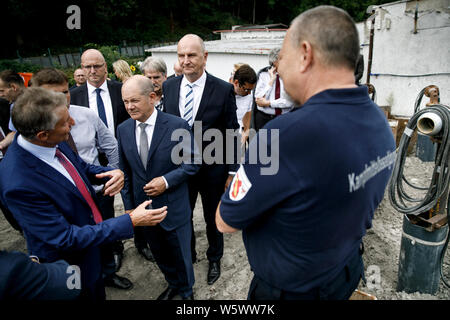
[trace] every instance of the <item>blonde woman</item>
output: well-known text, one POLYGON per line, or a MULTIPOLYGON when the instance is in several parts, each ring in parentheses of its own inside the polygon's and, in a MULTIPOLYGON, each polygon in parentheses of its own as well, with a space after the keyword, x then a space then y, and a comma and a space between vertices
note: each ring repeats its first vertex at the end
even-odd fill
POLYGON ((124 83, 125 81, 133 75, 132 73, 129 65, 125 60, 119 59, 113 63, 113 69, 116 76, 120 81, 124 83))

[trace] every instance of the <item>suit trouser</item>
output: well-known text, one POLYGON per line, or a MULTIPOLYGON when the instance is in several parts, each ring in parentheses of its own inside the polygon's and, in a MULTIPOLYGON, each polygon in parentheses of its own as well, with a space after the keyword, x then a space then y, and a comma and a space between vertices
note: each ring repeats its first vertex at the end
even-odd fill
POLYGON ((134 230, 134 243, 136 248, 139 249, 148 248, 149 246, 148 241, 145 235, 145 228, 143 227, 135 227, 134 230))
POLYGON ((285 291, 272 286, 260 278, 255 275, 250 285, 248 296, 247 300, 348 300, 358 285, 361 278, 364 278, 364 267, 361 250, 357 250, 352 256, 342 270, 331 280, 317 288, 314 288, 307 292, 301 293, 285 291))
POLYGON ((270 121, 276 117, 276 115, 273 115, 267 114, 257 109, 255 109, 255 119, 254 123, 255 127, 254 129, 257 131, 264 127, 265 124, 270 121))
POLYGON ((192 288, 195 281, 193 268, 190 248, 191 228, 191 223, 188 222, 183 225, 170 231, 164 230, 160 224, 152 227, 145 227, 145 234, 149 241, 151 250, 158 266, 163 273, 170 288, 177 288, 182 297, 187 297, 193 294, 192 288))
MULTIPOLYGON (((193 214, 198 193, 200 193, 203 209, 203 214, 206 225, 206 232, 209 246, 206 253, 207 259, 212 262, 220 261, 223 255, 223 246, 224 248, 223 234, 216 228, 215 217, 217 207, 224 192, 225 183, 227 178, 227 172, 222 170, 222 173, 214 175, 213 178, 206 177, 205 172, 202 172, 203 167, 198 174, 191 178, 190 178, 188 183, 190 204, 192 209, 191 216, 193 222, 193 214)), ((192 230, 191 247, 192 257, 196 259, 196 251, 195 236, 192 221, 192 230)))

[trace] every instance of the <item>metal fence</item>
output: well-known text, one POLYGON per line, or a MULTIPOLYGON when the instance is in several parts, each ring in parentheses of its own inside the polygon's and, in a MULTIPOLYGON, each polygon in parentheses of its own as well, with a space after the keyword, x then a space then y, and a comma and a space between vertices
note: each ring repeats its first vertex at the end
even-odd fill
MULTIPOLYGON (((19 56, 19 58, 15 60, 21 63, 30 63, 35 65, 39 65, 43 67, 50 67, 61 66, 65 68, 76 67, 80 65, 81 60, 82 48, 79 52, 75 53, 58 54, 54 55, 51 52, 48 48, 48 53, 41 56, 35 57, 30 57, 24 58, 19 56)), ((173 43, 161 43, 153 45, 144 45, 118 46, 118 56, 135 57, 143 57, 146 55, 145 52, 148 49, 175 44, 173 43)))

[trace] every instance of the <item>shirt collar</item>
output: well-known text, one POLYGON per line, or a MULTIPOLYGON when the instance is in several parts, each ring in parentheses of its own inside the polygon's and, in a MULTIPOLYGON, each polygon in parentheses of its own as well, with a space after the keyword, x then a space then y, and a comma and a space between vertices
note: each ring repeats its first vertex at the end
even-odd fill
MULTIPOLYGON (((154 110, 151 115, 144 123, 145 123, 151 126, 155 126, 158 111, 155 107, 154 110)), ((143 122, 136 120, 136 127, 137 127, 143 122)))
MULTIPOLYGON (((87 82, 86 81, 87 85, 88 93, 90 94, 94 93, 97 88, 93 86, 87 82)), ((107 80, 105 80, 101 86, 98 88, 100 88, 105 91, 107 92, 108 90, 107 84, 107 80)))
POLYGON ((193 83, 189 82, 185 76, 183 74, 183 76, 182 80, 181 85, 183 88, 188 84, 190 84, 192 87, 197 86, 202 88, 205 86, 206 78, 207 76, 205 71, 204 71, 201 77, 194 82, 193 83))
POLYGON ((20 134, 17 139, 17 143, 23 148, 38 158, 48 162, 52 162, 54 160, 56 151, 56 147, 45 147, 34 144, 23 138, 20 134))

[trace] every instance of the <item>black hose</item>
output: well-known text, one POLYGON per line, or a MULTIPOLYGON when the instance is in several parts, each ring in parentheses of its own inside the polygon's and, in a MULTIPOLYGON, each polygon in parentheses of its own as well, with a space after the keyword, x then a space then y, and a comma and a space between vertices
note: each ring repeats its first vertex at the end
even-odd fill
MULTIPOLYGON (((450 283, 446 281, 445 277, 443 273, 443 268, 445 255, 447 250, 450 238, 450 230, 447 235, 447 238, 445 244, 441 253, 440 266, 440 272, 441 278, 443 282, 446 287, 450 288, 450 283)), ((449 221, 450 223, 450 197, 448 198, 447 207, 447 221, 449 221)))
MULTIPOLYGON (((447 194, 450 180, 450 107, 440 104, 429 106, 419 111, 419 107, 426 88, 421 90, 415 102, 414 114, 410 119, 400 140, 397 152, 397 157, 389 184, 389 199, 393 207, 398 211, 404 214, 417 215, 430 210, 435 207, 439 199, 447 194), (403 173, 404 165, 406 158, 409 143, 414 132, 417 128, 417 122, 420 116, 429 112, 437 114, 442 120, 442 128, 437 138, 441 139, 441 142, 436 153, 435 164, 431 181, 428 188, 418 187, 408 182, 403 173), (425 196, 420 199, 409 196, 405 191, 402 183, 405 182, 412 188, 422 190, 427 190, 425 196), (405 201, 415 204, 406 205, 405 201)), ((450 288, 450 284, 445 279, 443 272, 444 259, 449 242, 450 236, 449 231, 440 259, 440 272, 443 283, 450 288)), ((450 221, 450 196, 447 205, 447 212, 448 224, 450 221)))
MULTIPOLYGON (((409 121, 401 138, 399 144, 396 162, 393 171, 392 176, 389 182, 389 198, 392 205, 396 210, 404 214, 418 215, 435 207, 439 199, 443 196, 450 181, 450 172, 448 165, 450 154, 450 109, 443 105, 434 105, 419 111, 413 115, 409 121), (406 158, 409 143, 413 133, 416 129, 417 125, 417 121, 420 116, 427 112, 435 113, 441 118, 443 123, 441 131, 442 138, 442 142, 436 153, 435 165, 430 185, 425 190, 427 190, 426 194, 422 199, 414 198, 408 195, 404 188, 403 181, 407 181, 403 174, 404 165, 406 158), (406 205, 404 200, 417 203, 416 205, 406 205)), ((414 188, 424 190, 422 187, 417 187, 408 182, 408 184, 414 188)))

